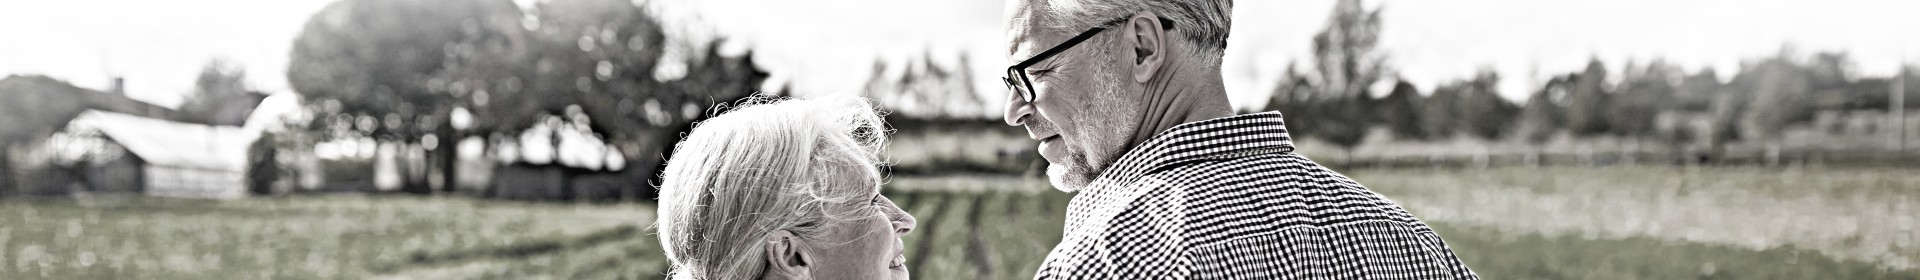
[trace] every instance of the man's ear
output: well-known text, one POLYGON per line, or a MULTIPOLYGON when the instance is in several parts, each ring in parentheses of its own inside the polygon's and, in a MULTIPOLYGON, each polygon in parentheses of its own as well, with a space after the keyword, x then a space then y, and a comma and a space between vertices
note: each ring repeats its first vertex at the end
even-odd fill
POLYGON ((1166 40, 1168 35, 1158 16, 1150 11, 1144 11, 1131 16, 1121 28, 1132 43, 1135 65, 1133 73, 1133 77, 1137 83, 1146 83, 1160 70, 1165 61, 1166 56, 1169 55, 1166 40))
POLYGON ((767 265, 762 279, 811 279, 810 266, 813 261, 809 246, 788 230, 777 230, 766 236, 765 255, 767 259, 767 265))

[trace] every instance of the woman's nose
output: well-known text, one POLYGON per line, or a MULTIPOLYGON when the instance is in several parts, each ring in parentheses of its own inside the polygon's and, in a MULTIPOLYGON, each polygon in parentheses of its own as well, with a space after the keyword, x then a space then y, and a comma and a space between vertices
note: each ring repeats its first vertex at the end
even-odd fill
POLYGON ((887 206, 893 210, 891 216, 896 234, 900 235, 904 235, 912 231, 917 225, 917 219, 896 204, 889 198, 882 198, 886 200, 887 206))
POLYGON ((894 224, 896 234, 903 235, 910 233, 917 225, 917 221, 911 214, 907 213, 903 210, 900 210, 900 218, 895 221, 894 224))

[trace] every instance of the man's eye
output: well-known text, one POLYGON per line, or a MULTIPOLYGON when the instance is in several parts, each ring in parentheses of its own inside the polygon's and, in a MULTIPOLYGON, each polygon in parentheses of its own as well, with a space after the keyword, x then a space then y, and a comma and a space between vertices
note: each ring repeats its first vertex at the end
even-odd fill
POLYGON ((1034 70, 1029 70, 1029 74, 1035 76, 1044 76, 1052 73, 1054 69, 1036 69, 1034 70))

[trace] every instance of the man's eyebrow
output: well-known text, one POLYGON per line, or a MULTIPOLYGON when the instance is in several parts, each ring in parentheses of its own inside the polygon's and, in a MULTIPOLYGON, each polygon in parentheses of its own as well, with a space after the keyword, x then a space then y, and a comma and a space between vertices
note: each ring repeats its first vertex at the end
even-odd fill
MULTIPOLYGON (((1131 20, 1132 17, 1124 17, 1099 24, 1097 27, 1107 27, 1116 26, 1131 20)), ((1174 21, 1165 17, 1156 17, 1156 18, 1164 30, 1170 30, 1174 29, 1174 21)))
POLYGON ((1019 56, 1023 45, 1030 44, 1034 36, 1030 33, 1022 31, 1017 31, 1016 35, 1010 35, 1009 40, 1010 44, 1008 45, 1007 54, 1010 57, 1017 60, 1024 60, 1025 58, 1019 56))
POLYGON ((1041 70, 1053 70, 1063 63, 1072 61, 1075 58, 1071 55, 1055 55, 1044 60, 1039 61, 1030 66, 1029 68, 1041 70))

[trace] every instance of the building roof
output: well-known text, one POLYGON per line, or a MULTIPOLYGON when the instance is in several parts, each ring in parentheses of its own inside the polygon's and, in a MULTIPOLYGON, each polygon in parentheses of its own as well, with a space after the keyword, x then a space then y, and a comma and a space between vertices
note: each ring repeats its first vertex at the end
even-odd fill
POLYGON ((247 151, 251 143, 259 137, 259 131, 235 126, 215 126, 171 121, 97 110, 89 110, 82 113, 68 124, 68 131, 91 130, 111 139, 151 165, 229 171, 240 171, 245 170, 247 151))
POLYGON ((277 131, 287 125, 306 121, 311 118, 311 114, 302 110, 299 97, 291 93, 267 95, 260 100, 255 108, 250 111, 244 122, 243 127, 248 130, 265 131, 277 131))
POLYGON ((32 141, 57 131, 79 113, 89 109, 129 113, 151 117, 172 118, 180 115, 177 111, 131 99, 126 96, 78 87, 50 77, 29 75, 11 75, 0 79, 0 121, 0 142, 15 141, 32 141))

